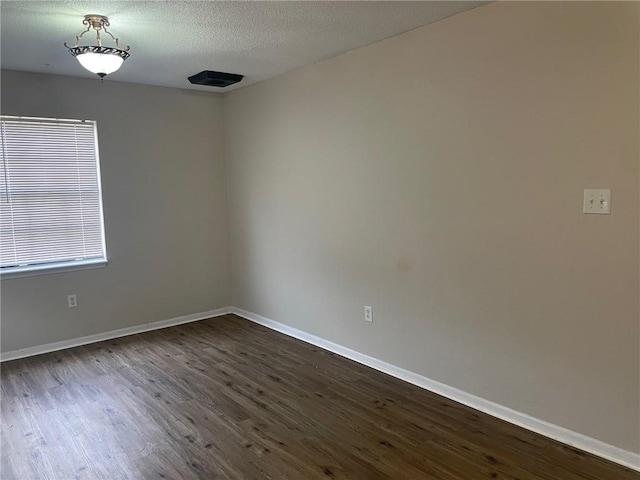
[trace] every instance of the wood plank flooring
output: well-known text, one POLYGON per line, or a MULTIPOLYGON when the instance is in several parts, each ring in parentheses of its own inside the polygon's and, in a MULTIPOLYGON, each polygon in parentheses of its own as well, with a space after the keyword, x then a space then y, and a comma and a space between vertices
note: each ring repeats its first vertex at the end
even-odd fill
POLYGON ((365 480, 400 479, 461 480, 469 479, 554 480, 639 480, 640 474, 481 413, 328 352, 231 315, 1 364, 2 459, 0 477, 4 479, 273 479, 277 480, 334 479, 365 480))

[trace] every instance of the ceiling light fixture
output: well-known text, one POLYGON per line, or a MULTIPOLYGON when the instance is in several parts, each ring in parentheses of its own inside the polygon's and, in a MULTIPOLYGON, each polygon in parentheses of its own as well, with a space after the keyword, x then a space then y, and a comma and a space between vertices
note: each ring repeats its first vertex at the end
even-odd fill
POLYGON ((101 78, 118 70, 122 64, 130 55, 127 51, 131 48, 128 46, 124 49, 119 46, 118 38, 114 37, 106 28, 110 25, 108 17, 100 15, 91 14, 84 17, 83 24, 88 27, 76 37, 76 44, 72 47, 65 42, 64 45, 74 57, 76 57, 82 66, 93 73, 97 74, 101 78), (79 46, 82 36, 91 30, 92 27, 96 32, 97 45, 79 46), (106 47, 102 45, 101 31, 104 31, 115 43, 115 47, 106 47))

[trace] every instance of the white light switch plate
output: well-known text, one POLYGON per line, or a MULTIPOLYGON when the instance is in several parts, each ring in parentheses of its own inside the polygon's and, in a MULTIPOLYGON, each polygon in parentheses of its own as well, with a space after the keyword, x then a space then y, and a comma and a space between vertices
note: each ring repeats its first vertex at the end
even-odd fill
POLYGON ((610 214, 611 202, 611 189, 585 189, 584 192, 583 209, 583 213, 588 214, 610 214))

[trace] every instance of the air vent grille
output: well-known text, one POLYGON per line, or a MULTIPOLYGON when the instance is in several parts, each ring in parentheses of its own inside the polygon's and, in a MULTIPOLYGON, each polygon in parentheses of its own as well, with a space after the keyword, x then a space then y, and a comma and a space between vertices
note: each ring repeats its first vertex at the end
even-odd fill
POLYGON ((243 75, 221 72, 211 71, 205 70, 195 75, 188 77, 189 82, 193 84, 216 87, 221 87, 223 88, 236 83, 243 79, 243 75))

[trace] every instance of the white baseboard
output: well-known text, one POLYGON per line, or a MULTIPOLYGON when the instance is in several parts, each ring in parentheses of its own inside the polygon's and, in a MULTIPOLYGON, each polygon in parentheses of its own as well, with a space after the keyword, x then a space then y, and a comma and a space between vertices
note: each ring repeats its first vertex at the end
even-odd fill
POLYGON ((144 332, 154 330, 160 329, 228 314, 232 311, 232 307, 225 307, 219 309, 182 316, 160 321, 124 328, 78 338, 10 351, 0 353, 0 362, 32 356, 103 341, 144 332))
POLYGON ((418 374, 313 335, 245 310, 233 307, 231 312, 248 320, 327 350, 430 391, 475 409, 537 433, 635 470, 640 471, 640 454, 624 450, 587 436, 533 417, 428 378, 418 374))
POLYGON ((627 451, 573 431, 530 416, 431 379, 305 332, 248 311, 233 307, 227 307, 218 309, 135 326, 68 340, 6 352, 0 353, 0 362, 32 356, 135 334, 169 327, 232 313, 258 324, 314 345, 400 379, 516 425, 638 471, 640 471, 640 454, 627 451))

